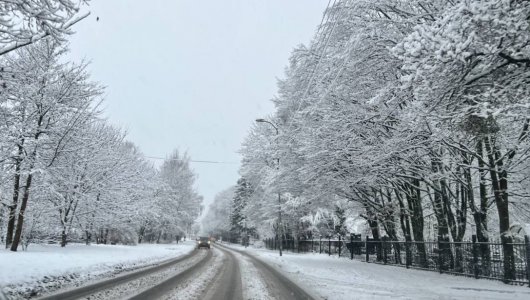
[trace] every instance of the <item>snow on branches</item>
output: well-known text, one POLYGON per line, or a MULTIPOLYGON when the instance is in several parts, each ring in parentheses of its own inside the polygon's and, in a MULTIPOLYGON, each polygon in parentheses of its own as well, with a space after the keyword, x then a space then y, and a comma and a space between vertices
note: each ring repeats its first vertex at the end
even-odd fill
POLYGON ((76 23, 87 17, 89 13, 79 14, 82 5, 88 2, 88 0, 77 1, 67 0, 56 1, 42 0, 35 0, 31 1, 23 0, 2 0, 0 3, 0 55, 3 55, 21 47, 31 44, 45 37, 49 36, 58 41, 64 41, 64 36, 72 33, 72 26, 76 23))
MULTIPOLYGON (((529 1, 487 0, 435 1, 355 0, 338 2, 326 12, 323 23, 309 46, 300 46, 292 53, 285 79, 279 82, 279 95, 274 101, 277 110, 270 118, 279 127, 279 136, 264 128, 254 127, 243 145, 241 175, 254 184, 256 196, 250 197, 249 206, 267 203, 278 190, 282 195, 282 210, 292 229, 288 234, 301 237, 321 234, 327 221, 321 221, 322 211, 336 211, 337 201, 345 201, 351 206, 337 206, 367 221, 367 227, 359 232, 377 238, 385 235, 392 239, 459 241, 475 233, 479 241, 486 242, 496 236, 508 242, 513 238, 511 231, 512 219, 530 221, 529 191, 530 63, 529 1), (292 198, 303 204, 303 213, 289 208, 292 198), (272 158, 280 158, 280 167, 267 163, 272 158)), ((508 246, 504 254, 506 277, 513 276, 512 253, 508 246)), ((277 205, 262 205, 261 217, 268 217, 273 225, 277 205)), ((356 216, 351 216, 347 223, 352 223, 356 216)), ((336 220, 343 212, 331 216, 336 220)))

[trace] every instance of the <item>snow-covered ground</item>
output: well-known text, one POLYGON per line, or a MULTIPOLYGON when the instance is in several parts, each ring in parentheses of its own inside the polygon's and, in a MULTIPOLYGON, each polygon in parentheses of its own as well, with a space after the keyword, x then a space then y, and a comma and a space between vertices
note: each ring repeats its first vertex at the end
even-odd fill
POLYGON ((258 269, 254 266, 250 259, 238 253, 234 253, 235 257, 238 259, 241 273, 242 282, 242 286, 244 299, 261 300, 267 300, 272 298, 269 293, 267 286, 263 277, 260 273, 258 269))
MULTIPOLYGON (((278 252, 263 249, 247 248, 247 251, 275 267, 304 288, 322 299, 477 299, 530 299, 530 287, 507 285, 502 282, 482 279, 476 279, 433 272, 409 269, 399 267, 374 264, 319 254, 296 254, 285 252, 280 258, 278 252)), ((230 245, 239 250, 245 250, 243 247, 230 245)))
POLYGON ((215 276, 219 274, 219 270, 222 266, 224 255, 222 252, 216 249, 212 249, 207 251, 213 251, 213 261, 210 263, 201 271, 195 276, 190 278, 184 282, 179 285, 175 286, 172 292, 162 299, 169 300, 186 300, 199 299, 215 276))
POLYGON ((0 250, 0 287, 4 287, 8 294, 24 292, 24 294, 33 294, 56 289, 63 285, 76 285, 91 280, 100 279, 127 270, 133 269, 183 255, 193 250, 195 246, 195 242, 186 242, 177 244, 142 244, 135 246, 109 245, 89 245, 73 244, 63 248, 56 245, 31 245, 27 251, 12 252, 7 250, 0 250))

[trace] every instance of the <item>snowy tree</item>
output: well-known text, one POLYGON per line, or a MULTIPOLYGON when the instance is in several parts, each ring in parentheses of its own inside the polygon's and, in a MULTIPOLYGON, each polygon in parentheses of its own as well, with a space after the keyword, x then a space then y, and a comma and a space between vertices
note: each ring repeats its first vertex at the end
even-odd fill
POLYGON ((227 233, 230 229, 230 220, 232 205, 234 198, 235 191, 236 187, 231 187, 218 193, 215 197, 213 201, 209 206, 206 213, 202 219, 202 231, 207 234, 211 236, 221 236, 227 233))
POLYGON ((57 41, 64 41, 64 35, 72 34, 72 26, 88 16, 88 14, 79 14, 81 7, 89 1, 87 0, 78 1, 66 0, 57 1, 39 0, 30 1, 22 0, 2 0, 0 3, 0 55, 3 55, 22 47, 32 44, 48 36, 57 41))
POLYGON ((234 195, 231 206, 230 221, 230 231, 241 237, 247 235, 252 230, 247 225, 247 218, 244 212, 249 200, 253 193, 253 189, 250 183, 244 178, 240 178, 237 183, 235 188, 234 195))
POLYGON ((159 236, 163 235, 163 231, 168 226, 172 226, 173 230, 181 230, 182 232, 191 233, 196 220, 202 212, 202 197, 195 191, 195 184, 196 176, 189 166, 190 157, 186 154, 180 154, 176 149, 167 160, 165 160, 160 169, 160 178, 163 184, 162 196, 158 204, 162 209, 162 214, 158 217, 161 224, 159 231, 159 236))
MULTIPOLYGON (((300 217, 294 209, 281 208, 291 223, 300 218, 312 228, 330 218, 337 198, 353 203, 358 215, 366 220, 373 237, 422 242, 428 237, 448 242, 459 242, 470 235, 469 223, 473 221, 479 242, 489 242, 491 233, 499 233, 504 243, 505 273, 508 279, 512 278, 513 262, 511 218, 527 219, 528 175, 528 106, 528 25, 529 5, 523 1, 397 1, 393 0, 357 1, 337 1, 327 10, 322 23, 309 46, 299 46, 292 52, 285 78, 278 83, 278 96, 273 100, 277 112, 268 118, 280 128, 278 137, 267 127, 253 127, 243 146, 242 175, 253 183, 257 196, 251 197, 248 206, 259 212, 248 216, 254 220, 267 220, 262 227, 267 227, 274 218, 273 192, 278 191, 293 205, 293 199, 304 199, 307 211, 300 217), (436 228, 435 236, 427 235, 425 228, 436 228), (273 164, 275 158, 281 158, 280 168, 273 164), (489 225, 498 221, 498 231, 489 225), (497 212, 490 209, 492 198, 497 212), (517 206, 517 211, 510 211, 510 206, 517 206)), ((462 268, 462 250, 457 243, 453 251, 443 243, 439 253, 456 271, 462 268)), ((489 249, 482 249, 482 272, 487 275, 490 256, 489 249)), ((420 264, 427 264, 426 249, 419 243, 420 264)))
POLYGON ((10 149, 10 171, 13 176, 13 199, 9 209, 9 216, 6 243, 15 252, 21 239, 24 220, 24 213, 28 204, 33 178, 39 173, 43 172, 52 165, 66 143, 68 134, 76 127, 94 117, 98 113, 94 110, 98 103, 101 89, 98 85, 89 81, 85 65, 64 64, 59 62, 60 58, 67 50, 51 40, 45 40, 40 43, 22 49, 15 55, 5 59, 6 66, 11 70, 12 75, 1 95, 2 104, 9 112, 5 117, 6 128, 9 132, 7 141, 10 149))

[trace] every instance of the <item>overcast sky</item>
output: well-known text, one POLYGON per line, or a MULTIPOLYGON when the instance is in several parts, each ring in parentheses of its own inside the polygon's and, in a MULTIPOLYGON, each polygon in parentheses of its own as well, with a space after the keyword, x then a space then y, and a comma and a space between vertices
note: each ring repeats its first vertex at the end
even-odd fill
POLYGON ((255 118, 269 115, 274 111, 270 100, 276 93, 276 78, 282 78, 292 48, 301 43, 308 43, 320 22, 328 0, 149 0, 90 0, 91 17, 75 26, 76 34, 70 38, 73 60, 85 59, 91 61, 90 69, 94 79, 107 86, 105 108, 105 115, 110 122, 128 130, 128 139, 140 147, 147 156, 166 157, 175 148, 188 152, 192 159, 232 162, 237 164, 192 164, 198 176, 197 190, 205 197, 205 206, 213 200, 214 195, 237 181, 240 156, 236 153, 255 118))

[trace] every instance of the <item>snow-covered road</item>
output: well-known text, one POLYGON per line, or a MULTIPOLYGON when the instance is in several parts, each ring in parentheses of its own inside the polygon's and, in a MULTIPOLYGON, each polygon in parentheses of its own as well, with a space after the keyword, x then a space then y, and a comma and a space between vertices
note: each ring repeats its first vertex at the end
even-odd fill
MULTIPOLYGON (((281 258, 275 251, 222 244, 217 244, 210 250, 193 250, 195 243, 188 243, 181 245, 145 245, 134 247, 119 246, 79 248, 65 251, 63 268, 51 267, 46 271, 47 264, 61 264, 58 256, 50 251, 30 252, 23 254, 30 259, 23 264, 35 263, 35 269, 19 270, 13 267, 14 275, 11 279, 1 270, 4 287, 8 281, 8 293, 16 298, 37 296, 17 290, 25 288, 36 291, 43 286, 43 279, 35 281, 21 280, 21 278, 38 278, 37 274, 49 279, 49 285, 62 288, 51 295, 75 299, 81 298, 100 299, 244 299, 262 300, 277 299, 459 299, 530 299, 530 289, 526 287, 506 285, 498 281, 482 280, 390 266, 377 265, 317 254, 301 254, 285 253, 281 258), (116 266, 136 268, 116 274, 116 266), (76 274, 68 285, 59 280, 71 276, 67 274, 76 274), (162 264, 152 264, 170 256, 174 258, 162 264), (147 261, 154 266, 145 268, 136 267, 147 261)), ((14 263, 6 260, 13 255, 0 251, 0 261, 11 267, 14 263)))

